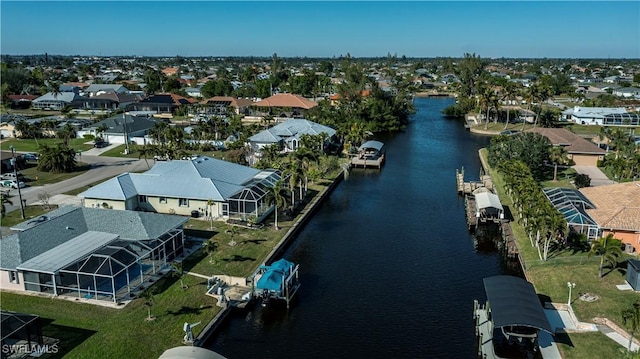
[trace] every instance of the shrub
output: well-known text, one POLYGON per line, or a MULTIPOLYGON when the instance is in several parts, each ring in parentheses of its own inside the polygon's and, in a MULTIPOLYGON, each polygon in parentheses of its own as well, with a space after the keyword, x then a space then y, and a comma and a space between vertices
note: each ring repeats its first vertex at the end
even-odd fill
POLYGON ((591 179, 588 175, 584 174, 577 174, 575 178, 575 185, 578 189, 591 186, 590 185, 591 179))

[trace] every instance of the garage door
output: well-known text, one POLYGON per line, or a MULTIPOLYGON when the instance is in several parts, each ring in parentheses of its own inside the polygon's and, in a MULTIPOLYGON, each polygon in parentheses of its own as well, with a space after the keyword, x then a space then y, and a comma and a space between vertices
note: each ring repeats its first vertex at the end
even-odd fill
POLYGON ((582 166, 591 166, 595 167, 597 166, 598 156, 580 155, 573 155, 573 159, 575 163, 575 165, 582 166))

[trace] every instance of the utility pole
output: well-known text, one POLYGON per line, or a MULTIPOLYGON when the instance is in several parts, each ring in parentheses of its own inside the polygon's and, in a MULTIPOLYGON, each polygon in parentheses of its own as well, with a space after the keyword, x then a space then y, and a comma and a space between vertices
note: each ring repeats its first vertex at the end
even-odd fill
POLYGON ((125 154, 129 155, 129 142, 126 124, 126 115, 127 114, 123 113, 123 122, 124 134, 125 146, 126 144, 125 150, 125 154))
POLYGON ((15 148, 12 146, 10 146, 11 151, 13 159, 13 166, 16 184, 18 191, 22 219, 25 219, 25 214, 24 203, 22 199, 21 192, 20 181, 18 177, 17 168, 17 162, 15 152, 15 148))

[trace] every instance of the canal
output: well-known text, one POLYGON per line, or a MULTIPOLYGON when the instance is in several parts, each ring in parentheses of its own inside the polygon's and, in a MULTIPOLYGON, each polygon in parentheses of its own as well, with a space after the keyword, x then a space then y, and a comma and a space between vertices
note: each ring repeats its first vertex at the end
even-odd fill
POLYGON ((375 138, 387 144, 387 162, 381 170, 354 170, 347 179, 337 187, 284 254, 285 258, 300 264, 302 288, 291 309, 256 306, 252 311, 235 312, 206 346, 231 359, 243 358, 472 358, 476 356, 475 339, 472 315, 472 300, 484 298, 483 277, 506 273, 496 252, 474 249, 472 236, 467 232, 463 200, 456 194, 455 169, 464 166, 468 179, 477 179, 480 169, 478 149, 488 145, 489 138, 468 133, 460 122, 444 118, 439 111, 453 103, 453 99, 436 99, 416 98, 416 111, 406 132, 375 138))

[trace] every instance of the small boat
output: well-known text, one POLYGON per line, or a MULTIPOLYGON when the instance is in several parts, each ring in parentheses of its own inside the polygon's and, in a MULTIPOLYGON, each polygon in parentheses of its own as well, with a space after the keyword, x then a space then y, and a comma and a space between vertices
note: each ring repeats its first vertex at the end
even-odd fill
POLYGON ((386 150, 384 145, 385 144, 379 141, 372 140, 364 142, 358 149, 358 153, 351 159, 351 167, 361 167, 365 168, 369 167, 380 168, 384 162, 386 150))

